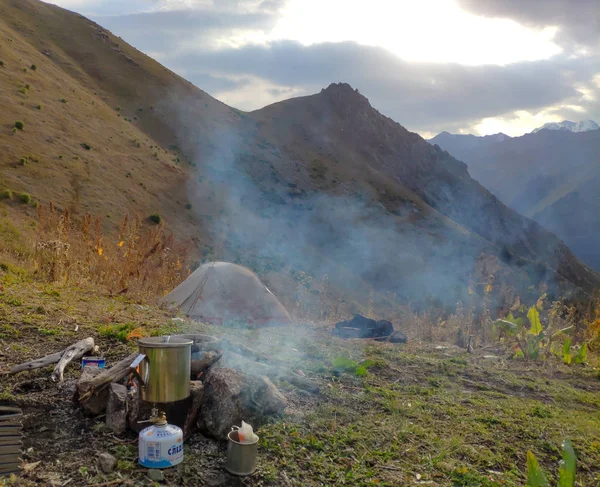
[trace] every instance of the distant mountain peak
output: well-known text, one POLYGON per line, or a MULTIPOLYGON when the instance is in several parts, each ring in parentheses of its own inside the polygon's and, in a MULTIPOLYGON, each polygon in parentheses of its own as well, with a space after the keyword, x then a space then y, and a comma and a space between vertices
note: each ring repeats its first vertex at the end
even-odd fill
POLYGON ((335 103, 343 103, 349 105, 366 105, 370 106, 369 100, 364 95, 360 94, 359 90, 353 88, 350 84, 341 82, 339 83, 333 83, 321 91, 321 94, 328 98, 331 101, 335 103))
POLYGON ((600 127, 595 121, 591 120, 587 120, 576 122, 565 120, 561 122, 551 122, 547 123, 540 127, 539 127, 532 131, 532 133, 536 133, 544 129, 549 130, 566 131, 573 132, 583 132, 600 129, 600 127))

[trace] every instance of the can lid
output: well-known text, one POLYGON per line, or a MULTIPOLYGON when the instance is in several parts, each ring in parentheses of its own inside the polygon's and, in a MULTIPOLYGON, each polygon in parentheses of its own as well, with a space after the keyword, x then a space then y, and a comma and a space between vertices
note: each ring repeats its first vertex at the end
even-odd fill
POLYGON ((159 337, 153 337, 143 338, 138 341, 138 345, 150 348, 173 348, 191 346, 193 341, 185 338, 174 336, 161 336, 159 337))

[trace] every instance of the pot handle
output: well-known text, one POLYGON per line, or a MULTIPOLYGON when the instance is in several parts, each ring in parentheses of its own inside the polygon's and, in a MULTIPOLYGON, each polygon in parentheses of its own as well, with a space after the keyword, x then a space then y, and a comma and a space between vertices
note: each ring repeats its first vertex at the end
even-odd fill
POLYGON ((140 380, 142 386, 147 386, 148 382, 149 374, 149 367, 146 367, 144 377, 141 376, 138 371, 138 367, 143 360, 147 359, 146 354, 139 354, 131 364, 130 367, 133 371, 134 375, 140 380))

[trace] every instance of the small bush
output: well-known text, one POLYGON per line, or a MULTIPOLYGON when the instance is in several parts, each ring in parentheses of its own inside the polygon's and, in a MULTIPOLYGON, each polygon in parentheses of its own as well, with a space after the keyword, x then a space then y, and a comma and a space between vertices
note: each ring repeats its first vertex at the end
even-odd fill
POLYGON ((189 210, 192 209, 192 205, 191 203, 187 203, 185 206, 185 208, 189 210))
POLYGON ((13 194, 12 190, 8 189, 5 189, 0 192, 0 199, 11 199, 13 198, 13 194))
POLYGON ((159 224, 162 222, 162 217, 158 214, 153 214, 149 216, 149 219, 152 223, 159 224))
POLYGON ((4 65, 4 61, 2 60, 0 60, 0 67, 3 67, 4 65))
POLYGON ((91 150, 91 146, 89 144, 85 143, 80 143, 81 147, 88 151, 91 150))
POLYGON ((30 89, 30 85, 29 84, 25 84, 25 87, 28 91, 30 89))
POLYGON ((27 193, 23 193, 19 194, 19 201, 25 204, 29 204, 31 201, 31 196, 27 193))
POLYGON ((35 107, 39 110, 42 110, 43 109, 43 105, 41 104, 39 104, 35 107))
POLYGON ((19 130, 23 130, 24 128, 24 123, 21 121, 16 121, 14 125, 14 129, 15 128, 19 130))
POLYGON ((23 72, 26 73, 27 73, 27 68, 23 68, 23 72))
POLYGON ((60 103, 66 104, 67 102, 67 100, 63 98, 64 99, 59 100, 62 102, 60 103))
POLYGON ((26 165, 26 159, 24 158, 20 158, 19 161, 19 165, 24 166, 26 165))
POLYGON ((30 67, 31 70, 36 71, 37 69, 36 65, 34 64, 33 63, 30 67))
POLYGON ((27 96, 28 94, 28 89, 25 87, 20 87, 18 91, 23 94, 27 96))
POLYGON ((61 154, 59 154, 58 157, 59 160, 62 160, 63 159, 63 155, 61 154))

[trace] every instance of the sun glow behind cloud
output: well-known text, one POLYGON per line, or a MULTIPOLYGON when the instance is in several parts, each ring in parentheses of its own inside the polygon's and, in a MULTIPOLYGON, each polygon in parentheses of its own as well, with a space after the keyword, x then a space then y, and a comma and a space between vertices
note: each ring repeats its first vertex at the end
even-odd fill
MULTIPOLYGON (((487 134, 501 131, 513 135, 519 135, 547 122, 578 117, 585 107, 596 106, 600 79, 587 79, 574 66, 590 70, 585 64, 572 61, 587 57, 585 50, 573 51, 564 45, 565 27, 540 23, 538 28, 526 22, 475 15, 459 7, 459 0, 127 0, 51 0, 56 3, 87 15, 226 103, 249 110, 290 97, 312 93, 334 81, 348 81, 365 93, 379 108, 409 128, 418 132, 448 130, 487 134), (548 69, 554 64, 565 63, 564 73, 548 69), (292 79, 284 74, 297 68, 299 76, 292 79), (240 62, 241 51, 252 56, 240 62)), ((594 118, 593 114, 581 114, 582 118, 594 118)))
POLYGON ((450 62, 470 65, 487 64, 504 64, 522 61, 546 59, 560 52, 560 48, 552 41, 557 29, 549 27, 541 30, 532 30, 506 19, 493 19, 476 16, 463 11, 451 0, 369 0, 291 0, 282 13, 282 17, 269 37, 273 39, 291 39, 307 44, 323 42, 353 41, 363 44, 383 47, 407 61, 420 62, 450 62))

